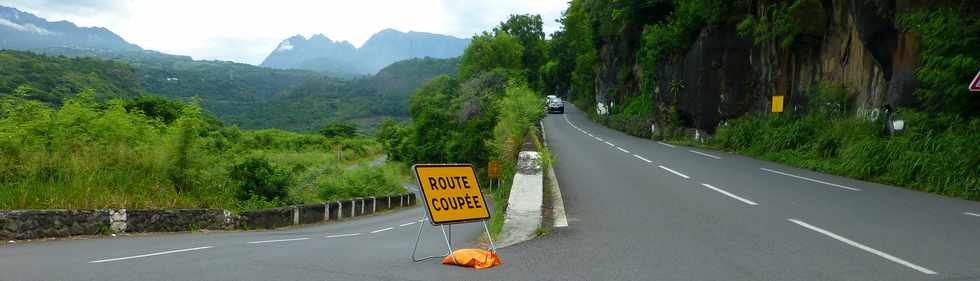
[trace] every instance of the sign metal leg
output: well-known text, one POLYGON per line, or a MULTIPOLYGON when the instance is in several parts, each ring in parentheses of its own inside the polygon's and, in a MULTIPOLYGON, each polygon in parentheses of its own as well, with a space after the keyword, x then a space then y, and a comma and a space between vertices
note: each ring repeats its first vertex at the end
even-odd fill
MULTIPOLYGON (((423 217, 419 224, 418 234, 412 252, 412 258, 411 256, 413 262, 419 262, 431 259, 442 258, 441 256, 430 256, 421 258, 417 258, 416 255, 419 243, 422 241, 422 231, 425 223, 427 219, 423 217)), ((452 254, 451 246, 449 254, 452 254)), ((446 240, 448 246, 448 237, 446 240)))

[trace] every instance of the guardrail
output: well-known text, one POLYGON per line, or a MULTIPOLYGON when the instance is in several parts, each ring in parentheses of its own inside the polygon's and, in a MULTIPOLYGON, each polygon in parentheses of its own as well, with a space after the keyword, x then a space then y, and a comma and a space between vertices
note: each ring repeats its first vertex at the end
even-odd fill
POLYGON ((0 240, 20 240, 133 232, 171 232, 199 230, 267 229, 348 219, 417 204, 416 194, 412 193, 391 196, 362 198, 258 210, 235 214, 225 209, 62 209, 40 210, 16 210, 0 211, 0 240))

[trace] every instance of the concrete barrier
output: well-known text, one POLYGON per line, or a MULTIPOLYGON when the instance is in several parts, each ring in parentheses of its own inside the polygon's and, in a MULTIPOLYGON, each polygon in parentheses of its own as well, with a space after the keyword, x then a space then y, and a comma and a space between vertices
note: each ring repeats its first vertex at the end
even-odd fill
POLYGON ((241 219, 239 223, 239 228, 249 229, 264 228, 268 229, 288 226, 293 225, 296 208, 290 207, 284 207, 280 208, 264 209, 240 213, 241 219))
POLYGON ((376 202, 374 197, 364 198, 363 210, 363 214, 365 215, 374 214, 376 210, 375 211, 376 206, 376 202))
POLYGON ((539 153, 534 151, 520 151, 517 166, 518 170, 515 174, 510 193, 500 240, 497 245, 501 248, 529 240, 536 236, 535 232, 542 224, 543 218, 542 214, 543 198, 543 173, 539 153))
POLYGON ((354 216, 354 200, 343 200, 337 202, 341 205, 340 209, 340 219, 349 218, 354 216))
POLYGON ((308 224, 322 222, 325 220, 325 208, 324 204, 311 204, 307 205, 303 205, 297 206, 299 210, 299 224, 308 224))
POLYGON ((364 215, 364 206, 365 208, 364 199, 362 198, 356 198, 352 200, 354 202, 353 211, 353 216, 360 216, 364 215))
POLYGON ((341 205, 339 201, 337 202, 332 202, 326 203, 328 207, 328 220, 333 221, 338 220, 340 219, 341 209, 341 205))
POLYGON ((385 196, 381 197, 376 197, 375 200, 375 211, 378 212, 386 211, 391 209, 390 202, 390 197, 388 196, 385 196))

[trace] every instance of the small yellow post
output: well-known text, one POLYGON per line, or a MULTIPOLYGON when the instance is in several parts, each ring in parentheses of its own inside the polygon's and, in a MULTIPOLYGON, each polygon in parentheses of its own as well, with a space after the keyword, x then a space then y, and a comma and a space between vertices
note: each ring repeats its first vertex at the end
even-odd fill
POLYGON ((784 96, 772 96, 772 112, 776 113, 780 113, 783 112, 784 104, 784 96))

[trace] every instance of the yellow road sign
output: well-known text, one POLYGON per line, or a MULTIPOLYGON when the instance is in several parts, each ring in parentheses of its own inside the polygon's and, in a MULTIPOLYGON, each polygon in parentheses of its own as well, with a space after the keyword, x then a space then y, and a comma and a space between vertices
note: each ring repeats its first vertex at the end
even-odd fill
POLYGON ((776 113, 780 113, 783 112, 784 96, 773 96, 772 99, 772 112, 776 113))
POLYGON ((435 225, 479 221, 489 219, 490 215, 488 207, 482 193, 472 165, 466 164, 417 164, 413 166, 419 185, 423 200, 428 211, 431 223, 435 225))
POLYGON ((492 179, 498 179, 501 175, 499 164, 497 161, 490 161, 488 164, 487 172, 489 177, 492 179))

